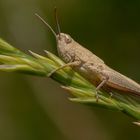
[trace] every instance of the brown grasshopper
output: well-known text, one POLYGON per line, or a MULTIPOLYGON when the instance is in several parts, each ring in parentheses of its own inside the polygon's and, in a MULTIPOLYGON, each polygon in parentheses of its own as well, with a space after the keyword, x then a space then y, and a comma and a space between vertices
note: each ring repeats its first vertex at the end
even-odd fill
POLYGON ((131 79, 125 76, 114 70, 105 64, 103 60, 98 57, 90 51, 75 41, 70 35, 63 33, 60 32, 60 29, 57 17, 57 14, 55 14, 56 16, 56 20, 58 31, 58 36, 55 32, 50 25, 43 20, 37 13, 36 15, 42 22, 46 24, 49 29, 51 30, 54 35, 56 39, 57 44, 57 48, 59 56, 63 59, 66 64, 51 72, 48 76, 50 76, 57 71, 64 68, 69 66, 73 68, 75 71, 79 73, 84 77, 89 80, 92 84, 96 86, 96 91, 103 88, 105 89, 116 90, 126 94, 128 93, 131 95, 136 95, 140 96, 140 85, 131 79))

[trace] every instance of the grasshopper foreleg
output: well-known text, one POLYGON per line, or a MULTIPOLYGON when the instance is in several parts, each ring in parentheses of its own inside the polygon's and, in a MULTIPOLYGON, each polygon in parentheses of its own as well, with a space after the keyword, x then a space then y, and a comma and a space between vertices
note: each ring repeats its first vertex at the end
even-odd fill
POLYGON ((60 68, 55 69, 48 74, 47 76, 50 77, 51 76, 56 72, 60 70, 66 68, 64 67, 68 67, 71 66, 69 67, 78 66, 80 63, 80 61, 72 61, 74 62, 70 62, 66 64, 59 67, 60 68))

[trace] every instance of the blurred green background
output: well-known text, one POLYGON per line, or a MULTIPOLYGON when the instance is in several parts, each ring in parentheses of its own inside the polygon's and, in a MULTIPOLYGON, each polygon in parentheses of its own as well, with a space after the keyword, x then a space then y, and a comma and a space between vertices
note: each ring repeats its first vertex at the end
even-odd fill
MULTIPOLYGON (((38 13, 55 28, 54 15, 53 10, 56 5, 58 9, 61 28, 62 32, 70 34, 75 40, 89 49, 104 60, 108 65, 139 82, 140 82, 140 0, 112 0, 71 0, 67 1, 63 0, 0 0, 0 37, 4 39, 14 46, 26 52, 29 50, 42 54, 45 49, 50 51, 56 53, 56 46, 54 37, 50 31, 34 16, 34 13, 38 13)), ((128 117, 121 113, 115 112, 93 107, 89 107, 84 105, 73 103, 68 100, 69 94, 59 87, 61 86, 51 79, 11 73, 0 72, 0 140, 119 140, 140 140, 140 128, 132 124, 133 119, 128 117)))

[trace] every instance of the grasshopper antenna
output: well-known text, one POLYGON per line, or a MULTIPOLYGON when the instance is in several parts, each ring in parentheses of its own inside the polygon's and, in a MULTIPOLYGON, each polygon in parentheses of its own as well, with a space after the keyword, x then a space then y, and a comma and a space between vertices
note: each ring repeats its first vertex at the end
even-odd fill
POLYGON ((57 35, 53 29, 41 16, 36 13, 35 12, 35 16, 43 22, 51 31, 54 35, 57 41, 57 35))
POLYGON ((57 29, 59 37, 60 40, 60 34, 61 32, 59 23, 57 11, 57 8, 55 6, 54 10, 55 14, 55 18, 57 29))

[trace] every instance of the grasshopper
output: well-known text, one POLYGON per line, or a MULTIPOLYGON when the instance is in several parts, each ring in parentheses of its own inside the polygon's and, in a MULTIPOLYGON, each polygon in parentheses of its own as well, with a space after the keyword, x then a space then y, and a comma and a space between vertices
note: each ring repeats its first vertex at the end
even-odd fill
MULTIPOLYGON (((88 80, 94 85, 96 86, 96 91, 103 89, 115 90, 131 95, 135 95, 140 96, 140 85, 131 79, 116 71, 111 68, 104 63, 104 61, 87 49, 85 48, 74 40, 71 36, 65 33, 61 33, 58 21, 57 14, 55 11, 56 14, 55 14, 58 32, 58 34, 55 33, 55 32, 49 24, 37 14, 36 15, 42 22, 46 24, 49 29, 51 30, 55 37, 56 38, 58 54, 66 64, 62 66, 61 66, 57 69, 52 71, 48 76, 52 76, 51 75, 59 70, 69 66, 73 68, 75 71, 79 73, 88 80)), ((97 97, 99 96, 96 93, 97 97)))

